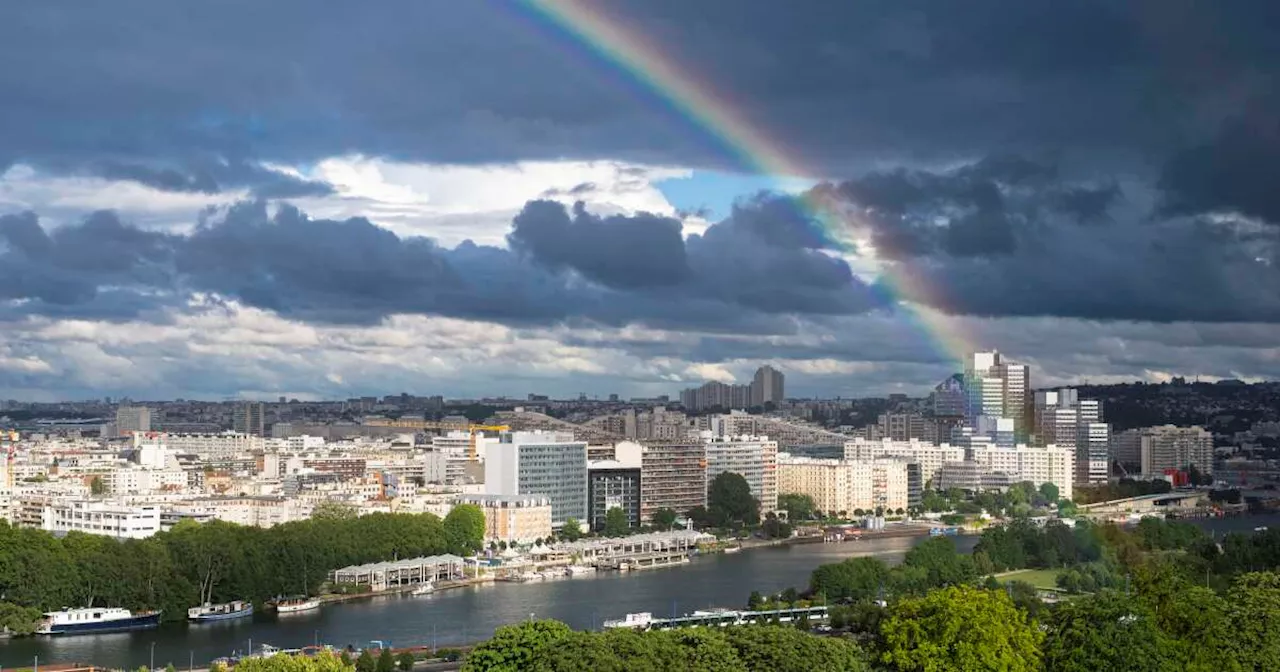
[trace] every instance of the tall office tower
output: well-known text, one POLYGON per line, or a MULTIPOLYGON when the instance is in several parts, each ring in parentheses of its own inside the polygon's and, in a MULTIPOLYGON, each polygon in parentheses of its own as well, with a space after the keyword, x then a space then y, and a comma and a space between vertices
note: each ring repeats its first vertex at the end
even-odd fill
POLYGON ((1041 445, 1051 445, 1071 450, 1075 457, 1075 482, 1080 485, 1102 483, 1108 479, 1111 436, 1110 426, 1102 421, 1102 407, 1098 400, 1079 398, 1077 390, 1069 389, 1036 391, 1034 402, 1035 433, 1041 445))
POLYGON ((1021 440, 1030 432, 1029 412, 1030 388, 1029 366, 1007 361, 996 351, 973 353, 966 363, 964 378, 967 399, 966 418, 973 425, 979 416, 1013 419, 1016 436, 1021 440))
POLYGON ((588 524, 588 477, 587 444, 583 441, 574 441, 571 434, 535 431, 503 433, 500 445, 489 448, 485 461, 485 494, 512 496, 517 495, 538 495, 547 497, 551 501, 553 526, 560 527, 569 517, 588 524))
POLYGON ((264 436, 264 404, 260 402, 242 402, 233 409, 233 431, 254 436, 264 436))
POLYGON ((116 429, 119 436, 132 436, 133 432, 146 432, 151 430, 151 409, 141 406, 122 406, 117 410, 116 419, 116 429))
POLYGON ((784 374, 768 365, 759 368, 756 372, 750 386, 751 406, 762 406, 768 403, 780 403, 785 399, 784 390, 784 374))
POLYGON ((935 387, 933 395, 933 414, 935 418, 963 418, 966 413, 966 399, 964 379, 963 374, 956 374, 943 381, 935 387))

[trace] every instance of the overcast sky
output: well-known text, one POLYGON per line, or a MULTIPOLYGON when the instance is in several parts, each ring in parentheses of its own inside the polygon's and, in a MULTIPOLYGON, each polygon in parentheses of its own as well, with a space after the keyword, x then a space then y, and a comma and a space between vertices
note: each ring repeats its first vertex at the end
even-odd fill
MULTIPOLYGON (((416 0, 369 2, 125 0, 98 4, 6 3, 0 10, 0 342, 0 397, 45 400, 128 395, 137 398, 336 398, 362 394, 655 395, 711 380, 744 381, 761 362, 784 370, 791 396, 857 396, 925 392, 951 372, 962 347, 995 348, 1033 365, 1033 386, 1189 376, 1272 380, 1280 375, 1280 188, 1280 2, 1117 2, 1106 0, 776 2, 771 0, 623 0, 589 6, 619 34, 666 59, 666 79, 628 71, 527 3, 416 0), (739 129, 716 128, 716 114, 669 99, 673 74, 742 123, 739 129), (763 148, 789 156, 792 175, 763 175, 755 161, 763 148)), ((556 2, 563 15, 584 17, 580 3, 556 2)))

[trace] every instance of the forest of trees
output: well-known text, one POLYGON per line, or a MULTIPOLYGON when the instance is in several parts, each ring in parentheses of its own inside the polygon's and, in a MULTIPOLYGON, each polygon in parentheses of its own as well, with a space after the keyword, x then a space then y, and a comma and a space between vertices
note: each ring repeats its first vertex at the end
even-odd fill
POLYGON ((242 598, 260 602, 282 595, 315 594, 331 570, 354 564, 447 553, 465 555, 480 547, 484 528, 483 513, 475 506, 458 506, 443 520, 431 514, 373 514, 357 517, 341 510, 321 510, 313 518, 265 529, 214 521, 204 523, 184 522, 144 540, 123 540, 74 532, 60 538, 42 530, 12 527, 0 520, 0 624, 20 633, 30 631, 39 612, 77 606, 110 606, 134 609, 164 609, 166 619, 184 619, 188 608, 204 601, 223 602, 242 598))

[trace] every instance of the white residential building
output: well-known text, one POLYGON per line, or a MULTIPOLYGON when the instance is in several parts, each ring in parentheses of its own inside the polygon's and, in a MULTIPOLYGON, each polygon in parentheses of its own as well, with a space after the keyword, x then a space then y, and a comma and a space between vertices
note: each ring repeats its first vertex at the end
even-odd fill
POLYGON ((154 505, 131 506, 109 502, 88 500, 52 498, 44 504, 41 528, 59 535, 72 531, 119 538, 143 539, 160 531, 160 508, 154 505))
POLYGON ((777 510, 778 484, 777 462, 778 444, 766 437, 745 435, 741 436, 713 436, 705 435, 707 468, 706 475, 708 486, 720 473, 731 472, 741 474, 750 486, 752 494, 760 501, 761 515, 777 510))
POLYGON ((135 447, 148 440, 156 440, 161 442, 172 452, 178 454, 195 454, 203 456, 244 456, 254 452, 262 451, 264 447, 264 438, 257 436, 232 432, 217 433, 184 434, 174 433, 165 433, 149 436, 144 433, 134 433, 134 441, 135 447))
POLYGON ((546 431, 504 433, 500 444, 488 447, 484 466, 485 494, 510 496, 523 495, 541 495, 550 500, 552 511, 552 524, 559 528, 568 517, 584 522, 588 517, 588 501, 587 442, 575 441, 572 434, 546 431))
POLYGON ((1044 483, 1053 483, 1058 489, 1060 498, 1070 499, 1073 491, 1075 464, 1073 451, 1056 446, 1038 447, 1019 445, 1012 449, 992 447, 979 448, 972 451, 972 461, 978 464, 981 472, 986 475, 1006 474, 1010 483, 1030 481, 1038 487, 1044 483))
POLYGON ((844 443, 844 455, 847 460, 868 461, 886 457, 904 458, 920 465, 922 478, 925 483, 935 480, 944 463, 964 461, 965 453, 963 448, 944 443, 939 445, 916 440, 904 441, 894 441, 888 438, 878 441, 856 439, 844 443))
POLYGON ((876 459, 871 463, 872 483, 872 507, 854 507, 877 509, 883 508, 884 512, 901 510, 905 512, 909 505, 909 499, 907 462, 901 459, 889 458, 876 459))
POLYGON ((793 456, 781 452, 778 457, 778 494, 802 494, 810 497, 819 511, 828 512, 853 511, 855 507, 851 504, 853 492, 854 463, 839 459, 825 459, 793 456))

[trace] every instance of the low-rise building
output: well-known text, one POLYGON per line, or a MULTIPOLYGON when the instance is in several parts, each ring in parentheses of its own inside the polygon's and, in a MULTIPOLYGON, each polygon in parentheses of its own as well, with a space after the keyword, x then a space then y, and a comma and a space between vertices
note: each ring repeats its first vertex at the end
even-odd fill
POLYGON ((538 496, 466 495, 460 498, 459 503, 472 504, 481 508, 485 516, 485 541, 502 541, 521 544, 532 542, 537 539, 550 537, 552 533, 552 506, 548 497, 538 496))
POLYGON ((64 499, 54 498, 45 503, 42 513, 41 529, 58 534, 64 534, 72 531, 118 538, 142 539, 151 536, 160 531, 160 507, 155 505, 130 506, 113 502, 77 499, 64 499))

